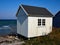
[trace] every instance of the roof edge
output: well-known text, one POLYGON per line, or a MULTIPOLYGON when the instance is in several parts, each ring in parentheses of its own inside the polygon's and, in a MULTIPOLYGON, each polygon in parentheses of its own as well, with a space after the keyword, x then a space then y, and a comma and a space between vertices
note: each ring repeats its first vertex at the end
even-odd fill
POLYGON ((23 10, 26 14, 27 15, 28 15, 27 11, 26 11, 22 5, 23 4, 20 5, 23 10))
MULTIPOLYGON (((30 16, 33 14, 28 14, 28 17, 55 17, 53 15, 51 16, 42 16, 44 15, 38 16, 30 16)), ((34 13, 34 15, 35 15, 35 14, 34 13)))
POLYGON ((60 14, 60 11, 58 11, 55 15, 56 16, 59 12, 60 14))
POLYGON ((54 17, 54 15, 46 8, 45 8, 52 16, 50 17, 54 17))
POLYGON ((16 15, 17 16, 21 7, 23 10, 26 14, 27 15, 28 15, 27 11, 26 11, 22 5, 23 4, 21 4, 18 9, 16 15))
POLYGON ((17 16, 20 9, 20 7, 19 5, 16 15, 17 16))

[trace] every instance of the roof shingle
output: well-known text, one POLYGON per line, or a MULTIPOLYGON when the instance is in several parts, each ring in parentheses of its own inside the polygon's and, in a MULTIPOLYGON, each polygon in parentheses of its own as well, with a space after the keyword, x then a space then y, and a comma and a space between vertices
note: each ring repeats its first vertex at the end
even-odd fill
POLYGON ((53 16, 46 8, 33 6, 23 5, 22 6, 28 14, 28 16, 32 16, 35 17, 33 16, 40 17, 52 17, 53 16))

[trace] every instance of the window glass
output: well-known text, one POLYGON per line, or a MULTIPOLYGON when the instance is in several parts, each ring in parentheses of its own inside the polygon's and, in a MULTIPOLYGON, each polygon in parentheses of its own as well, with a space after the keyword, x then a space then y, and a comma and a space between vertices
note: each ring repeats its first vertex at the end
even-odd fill
POLYGON ((38 26, 45 26, 45 19, 38 19, 38 26))
POLYGON ((45 25, 45 19, 42 19, 42 25, 45 25))

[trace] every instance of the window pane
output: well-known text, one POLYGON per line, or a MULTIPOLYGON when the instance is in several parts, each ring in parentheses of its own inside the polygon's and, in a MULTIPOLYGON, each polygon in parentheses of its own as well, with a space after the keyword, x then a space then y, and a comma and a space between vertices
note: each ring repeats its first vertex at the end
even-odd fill
POLYGON ((42 22, 45 22, 45 19, 42 19, 42 22))
POLYGON ((38 19, 38 22, 41 22, 41 19, 38 19))
POLYGON ((42 25, 45 25, 45 23, 42 23, 42 25))

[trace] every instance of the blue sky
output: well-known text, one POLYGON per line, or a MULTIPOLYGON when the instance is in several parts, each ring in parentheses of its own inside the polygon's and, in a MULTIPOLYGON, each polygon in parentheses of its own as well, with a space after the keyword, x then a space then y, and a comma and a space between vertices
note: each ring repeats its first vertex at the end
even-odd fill
POLYGON ((15 17, 17 11, 20 4, 29 5, 35 6, 44 7, 48 9, 51 13, 55 15, 60 9, 60 0, 0 0, 0 19, 16 19, 16 15, 15 17))

